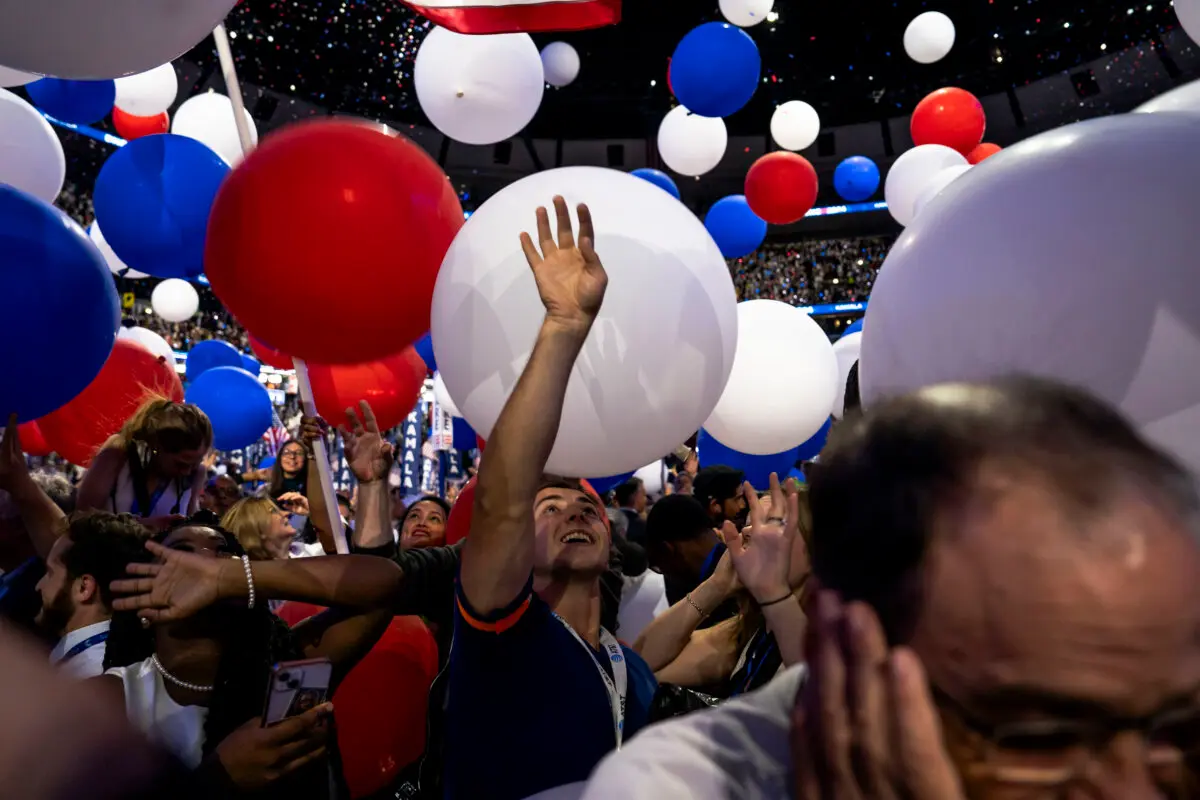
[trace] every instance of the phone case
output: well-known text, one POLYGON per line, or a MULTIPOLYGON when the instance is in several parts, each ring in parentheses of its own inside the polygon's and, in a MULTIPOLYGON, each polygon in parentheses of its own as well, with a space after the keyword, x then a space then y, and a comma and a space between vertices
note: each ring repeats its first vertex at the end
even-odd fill
POLYGON ((273 666, 270 672, 262 724, 267 726, 307 711, 325 702, 327 698, 333 667, 327 658, 282 662, 273 666))

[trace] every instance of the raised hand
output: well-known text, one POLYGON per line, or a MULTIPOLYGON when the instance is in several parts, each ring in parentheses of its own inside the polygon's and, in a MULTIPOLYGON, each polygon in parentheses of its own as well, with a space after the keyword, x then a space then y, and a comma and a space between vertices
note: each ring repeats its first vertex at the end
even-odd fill
POLYGON ((10 490, 19 479, 28 474, 28 468, 23 453, 18 430, 18 416, 14 413, 9 416, 0 445, 0 489, 10 490))
POLYGON ((798 529, 795 521, 798 516, 798 496, 794 493, 786 495, 781 488, 776 473, 770 475, 771 517, 764 511, 752 486, 747 482, 743 484, 743 492, 749 507, 749 526, 739 533, 731 522, 726 521, 721 533, 739 580, 759 603, 771 603, 792 592, 788 580, 792 548, 798 529))
POLYGON ((137 577, 115 580, 110 585, 111 591, 118 596, 112 605, 115 611, 137 611, 139 616, 152 622, 162 622, 186 618, 211 605, 219 599, 222 569, 235 570, 244 586, 245 580, 242 562, 231 558, 212 558, 167 548, 150 540, 145 547, 162 561, 154 564, 133 563, 127 564, 127 574, 137 577))
POLYGON ((382 438, 377 421, 369 404, 363 400, 358 403, 361 419, 351 407, 345 410, 347 424, 339 428, 344 440, 345 459, 358 482, 376 481, 386 478, 394 460, 393 446, 382 438))
POLYGON ((577 245, 566 203, 560 195, 553 199, 557 222, 557 237, 552 234, 547 210, 541 206, 537 211, 537 232, 541 253, 527 233, 522 233, 520 239, 523 251, 533 272, 540 296, 546 311, 546 319, 572 326, 590 326, 600 309, 607 285, 607 275, 594 249, 594 229, 587 205, 580 204, 577 209, 580 228, 577 245))
POLYGON ((821 592, 817 597, 815 619, 808 625, 805 645, 809 676, 796 696, 791 739, 795 784, 794 797, 798 800, 823 800, 827 798, 871 798, 875 800, 962 800, 964 796, 957 773, 943 743, 939 719, 921 662, 911 650, 901 647, 890 651, 874 610, 859 602, 844 607, 832 592, 821 592))

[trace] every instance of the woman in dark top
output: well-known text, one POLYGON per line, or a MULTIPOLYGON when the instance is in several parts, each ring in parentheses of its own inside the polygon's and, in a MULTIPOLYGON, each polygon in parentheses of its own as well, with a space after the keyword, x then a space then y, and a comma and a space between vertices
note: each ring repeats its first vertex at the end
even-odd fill
POLYGON ((287 493, 296 492, 307 497, 307 482, 308 450, 300 440, 290 439, 284 443, 272 468, 267 490, 268 496, 275 500, 287 493))

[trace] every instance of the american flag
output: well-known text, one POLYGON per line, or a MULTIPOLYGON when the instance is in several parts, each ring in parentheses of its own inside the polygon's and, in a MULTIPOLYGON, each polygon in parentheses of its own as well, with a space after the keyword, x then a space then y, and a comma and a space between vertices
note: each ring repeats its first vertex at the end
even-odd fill
POLYGON ((277 457, 278 453, 284 442, 290 438, 290 434, 282 422, 273 404, 272 406, 272 425, 262 436, 266 446, 266 455, 277 457))
POLYGON ((569 31, 596 28, 619 23, 621 16, 621 0, 402 0, 406 5, 441 26, 455 32, 465 34, 492 34, 499 33, 569 31))

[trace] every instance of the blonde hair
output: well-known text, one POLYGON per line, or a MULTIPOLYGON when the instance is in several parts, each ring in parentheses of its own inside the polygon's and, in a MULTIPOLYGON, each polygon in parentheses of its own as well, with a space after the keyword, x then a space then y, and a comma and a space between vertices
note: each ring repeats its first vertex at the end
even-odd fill
POLYGON ((112 444, 124 448, 134 443, 143 443, 154 449, 166 452, 177 452, 194 449, 207 451, 212 445, 213 435, 211 423, 205 414, 195 405, 175 402, 167 398, 156 397, 145 401, 124 424, 112 444))
POLYGON ((233 504, 221 519, 221 527, 233 534, 252 560, 272 560, 273 556, 267 551, 264 542, 272 521, 282 511, 271 499, 264 497, 248 497, 240 500, 233 504))

